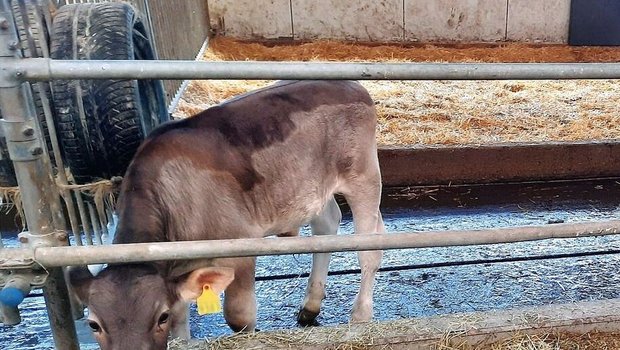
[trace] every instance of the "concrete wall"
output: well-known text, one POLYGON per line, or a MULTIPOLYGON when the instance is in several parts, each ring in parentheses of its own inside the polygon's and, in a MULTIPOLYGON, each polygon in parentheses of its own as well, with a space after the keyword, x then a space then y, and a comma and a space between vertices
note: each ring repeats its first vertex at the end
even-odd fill
POLYGON ((224 35, 245 39, 274 39, 283 38, 299 40, 318 39, 337 39, 366 41, 413 42, 418 41, 479 42, 518 41, 560 43, 567 43, 570 6, 570 0, 208 0, 212 28, 221 31, 224 35))

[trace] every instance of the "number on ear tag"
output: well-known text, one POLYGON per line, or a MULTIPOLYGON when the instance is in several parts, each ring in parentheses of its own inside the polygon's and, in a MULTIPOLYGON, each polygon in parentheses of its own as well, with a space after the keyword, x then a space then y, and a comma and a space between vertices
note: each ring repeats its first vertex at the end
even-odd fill
POLYGON ((198 314, 201 315, 216 313, 221 312, 221 305, 219 296, 213 291, 209 285, 204 285, 202 293, 196 300, 198 309, 198 314))

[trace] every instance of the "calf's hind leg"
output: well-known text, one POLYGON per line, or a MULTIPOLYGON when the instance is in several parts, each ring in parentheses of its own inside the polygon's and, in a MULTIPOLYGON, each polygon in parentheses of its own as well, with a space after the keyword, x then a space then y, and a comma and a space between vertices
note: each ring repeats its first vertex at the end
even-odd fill
MULTIPOLYGON (((300 325, 305 326, 317 325, 316 318, 319 314, 322 300, 325 298, 325 287, 331 253, 317 253, 313 255, 313 262, 304 300, 301 308, 298 314, 297 320, 300 325)), ((341 212, 333 196, 327 203, 319 215, 312 220, 310 224, 313 235, 336 235, 342 217, 341 212)))
MULTIPOLYGON (((362 175, 356 176, 354 182, 347 185, 343 193, 352 211, 354 226, 355 234, 375 234, 385 232, 379 208, 381 192, 381 182, 378 163, 370 171, 362 175)), ((375 276, 381 262, 383 253, 382 251, 359 251, 358 256, 361 272, 361 282, 359 291, 355 299, 351 316, 351 322, 366 322, 370 321, 373 315, 373 289, 375 280, 375 276)))

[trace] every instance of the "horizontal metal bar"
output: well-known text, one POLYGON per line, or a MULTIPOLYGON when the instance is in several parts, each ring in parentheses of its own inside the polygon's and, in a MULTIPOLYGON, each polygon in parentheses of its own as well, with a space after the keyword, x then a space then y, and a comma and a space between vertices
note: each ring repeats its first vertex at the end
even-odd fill
MULTIPOLYGON (((591 251, 572 253, 568 253, 544 255, 520 256, 489 259, 461 260, 437 262, 402 265, 396 265, 381 267, 377 271, 381 272, 404 271, 426 269, 433 269, 447 267, 456 267, 474 265, 482 265, 529 261, 551 260, 573 258, 614 255, 620 254, 620 250, 614 249, 602 251, 591 251)), ((256 276, 255 281, 266 281, 290 279, 301 278, 307 278, 310 274, 308 271, 303 273, 294 273, 275 275, 270 275, 256 276)), ((338 276, 356 274, 361 273, 361 268, 352 269, 329 271, 327 276, 338 276)))
POLYGON ((8 62, 16 77, 31 81, 37 81, 57 79, 266 79, 270 80, 287 79, 341 79, 364 80, 517 80, 568 79, 620 79, 620 63, 350 63, 328 62, 261 62, 231 61, 223 62, 159 60, 155 61, 98 61, 54 60, 43 58, 33 58, 8 62))
POLYGON ((0 251, 0 267, 3 261, 18 258, 33 259, 44 267, 106 263, 128 263, 146 261, 233 257, 347 251, 395 249, 458 246, 507 243, 555 238, 570 238, 616 234, 620 232, 620 219, 610 221, 574 223, 478 230, 440 231, 401 233, 393 233, 381 235, 356 235, 297 237, 270 239, 242 239, 181 242, 148 243, 71 247, 40 247, 33 250, 19 249, 4 249, 0 251))

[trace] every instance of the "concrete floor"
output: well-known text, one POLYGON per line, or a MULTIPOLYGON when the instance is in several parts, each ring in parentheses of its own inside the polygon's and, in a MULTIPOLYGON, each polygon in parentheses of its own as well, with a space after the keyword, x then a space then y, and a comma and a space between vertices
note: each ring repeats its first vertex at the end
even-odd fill
MULTIPOLYGON (((396 320, 406 318, 449 314, 459 312, 482 311, 580 301, 612 299, 619 297, 620 277, 615 273, 620 267, 620 256, 610 251, 620 249, 620 236, 542 241, 503 245, 420 249, 414 250, 386 251, 382 266, 403 267, 395 271, 378 273, 375 297, 375 317, 379 320, 396 320), (480 263, 471 265, 458 265, 459 260, 491 260, 585 252, 600 252, 596 255, 554 259, 480 263), (438 263, 445 266, 455 262, 457 266, 427 267, 438 263)), ((620 219, 620 183, 614 180, 593 182, 438 188, 389 190, 383 202, 382 211, 389 232, 455 229, 469 229, 597 220, 620 219)), ((303 296, 306 277, 256 282, 259 307, 258 327, 263 330, 295 328, 295 313, 303 296)), ((0 349, 44 349, 53 347, 42 298, 28 298, 22 306, 23 323, 15 327, 1 327, 0 349)), ((327 295, 319 322, 324 325, 346 324, 359 279, 356 273, 328 277, 327 295)), ((259 257, 257 273, 260 277, 309 272, 310 255, 259 257)), ((194 337, 201 338, 230 334, 221 315, 200 316, 192 309, 191 331, 194 337)), ((330 271, 340 271, 358 267, 355 253, 334 253, 330 271)), ((85 349, 96 348, 89 340, 87 328, 78 320, 85 349)), ((345 207, 341 233, 352 233, 351 218, 345 207)))

